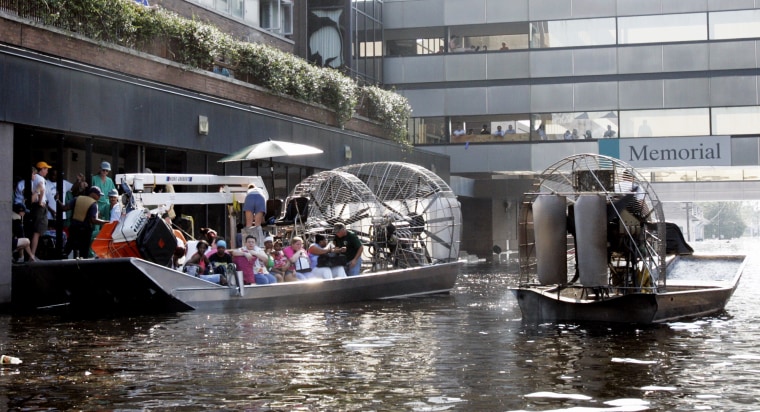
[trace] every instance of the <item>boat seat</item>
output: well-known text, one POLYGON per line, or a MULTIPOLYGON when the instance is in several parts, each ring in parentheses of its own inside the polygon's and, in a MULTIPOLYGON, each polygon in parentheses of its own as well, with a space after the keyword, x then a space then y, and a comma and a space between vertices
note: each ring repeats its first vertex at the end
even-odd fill
POLYGON ((292 225, 298 223, 304 224, 308 217, 308 205, 309 199, 305 197, 295 197, 297 198, 288 199, 284 215, 274 223, 278 226, 292 225))
POLYGON ((283 202, 281 199, 269 199, 266 203, 266 213, 264 219, 264 225, 275 224, 277 217, 281 215, 283 202))

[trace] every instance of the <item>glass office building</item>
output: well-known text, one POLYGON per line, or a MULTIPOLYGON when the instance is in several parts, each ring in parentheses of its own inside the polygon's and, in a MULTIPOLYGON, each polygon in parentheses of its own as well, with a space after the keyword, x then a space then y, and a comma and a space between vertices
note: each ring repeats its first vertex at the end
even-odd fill
POLYGON ((464 242, 478 244, 475 249, 486 252, 494 243, 503 248, 515 239, 509 227, 514 220, 519 196, 527 186, 522 176, 543 169, 569 154, 585 152, 608 154, 647 170, 655 182, 723 181, 723 186, 712 194, 696 193, 698 199, 717 200, 738 193, 757 193, 760 123, 759 67, 760 3, 750 0, 385 0, 383 14, 385 48, 383 81, 407 97, 414 111, 408 129, 415 144, 451 156, 451 173, 463 178, 460 192, 479 217, 490 216, 486 223, 470 222, 483 229, 493 227, 493 240, 481 240, 475 233, 466 233, 464 242))

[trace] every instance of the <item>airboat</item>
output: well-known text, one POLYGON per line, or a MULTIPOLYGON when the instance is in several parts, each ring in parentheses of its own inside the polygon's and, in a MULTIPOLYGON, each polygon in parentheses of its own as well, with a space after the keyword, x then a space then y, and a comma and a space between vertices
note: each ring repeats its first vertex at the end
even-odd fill
POLYGON ((597 154, 580 154, 568 157, 554 164, 541 173, 531 191, 524 194, 518 224, 520 277, 519 286, 512 289, 525 321, 533 323, 558 322, 599 322, 645 324, 666 322, 715 314, 723 311, 739 282, 743 271, 745 255, 695 255, 676 225, 666 222, 661 203, 650 185, 633 167, 617 159, 597 154))
POLYGON ((13 267, 12 307, 18 312, 61 311, 77 313, 118 314, 158 313, 197 310, 277 310, 314 305, 330 305, 358 301, 400 298, 449 292, 455 286, 460 264, 458 258, 461 227, 460 205, 450 187, 438 176, 423 167, 399 162, 381 162, 355 165, 324 171, 308 177, 298 184, 281 205, 272 205, 282 212, 264 228, 286 241, 298 235, 308 243, 316 233, 331 236, 334 224, 340 222, 359 236, 364 246, 361 275, 335 279, 289 282, 266 285, 246 285, 233 275, 223 287, 167 266, 177 243, 171 229, 157 215, 162 208, 172 204, 224 204, 228 207, 231 228, 235 228, 235 205, 242 203, 248 184, 265 187, 260 177, 165 174, 128 174, 115 176, 135 209, 111 227, 104 226, 93 246, 100 258, 35 262, 13 267), (181 191, 168 193, 151 192, 150 187, 164 185, 212 187, 214 192, 181 191))

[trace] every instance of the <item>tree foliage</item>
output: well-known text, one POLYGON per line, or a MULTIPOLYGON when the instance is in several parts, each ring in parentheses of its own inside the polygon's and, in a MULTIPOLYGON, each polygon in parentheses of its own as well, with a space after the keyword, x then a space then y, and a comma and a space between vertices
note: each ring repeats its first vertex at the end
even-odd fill
POLYGON ((731 239, 741 237, 747 227, 743 217, 743 207, 741 202, 716 202, 712 203, 708 203, 703 206, 703 216, 710 221, 705 227, 705 238, 731 239))

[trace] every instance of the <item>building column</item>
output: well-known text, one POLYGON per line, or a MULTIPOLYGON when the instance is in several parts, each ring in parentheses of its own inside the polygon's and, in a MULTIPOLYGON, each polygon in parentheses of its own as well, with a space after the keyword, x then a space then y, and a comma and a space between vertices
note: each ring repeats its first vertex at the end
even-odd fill
MULTIPOLYGON (((0 220, 0 307, 9 305, 11 301, 12 257, 11 244, 12 246, 12 222, 10 218, 12 209, 13 177, 13 154, 10 155, 5 162, 0 162, 0 175, 6 177, 0 180, 0 193, 5 193, 5 196, 0 196, 0 210, 6 210, 1 214, 6 217, 0 220)), ((0 147, 13 148, 14 125, 7 123, 0 123, 0 147)))

